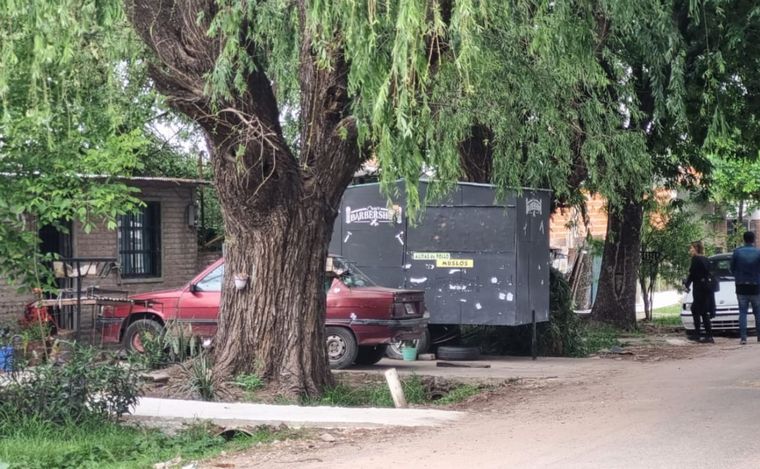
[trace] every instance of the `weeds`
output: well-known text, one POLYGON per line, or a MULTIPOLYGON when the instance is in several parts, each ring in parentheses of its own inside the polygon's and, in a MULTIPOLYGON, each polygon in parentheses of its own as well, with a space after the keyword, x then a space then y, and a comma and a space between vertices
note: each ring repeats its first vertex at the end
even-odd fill
POLYGON ((199 355, 202 350, 199 339, 196 335, 193 335, 191 326, 173 321, 168 321, 158 336, 150 331, 141 332, 140 339, 144 350, 140 353, 133 353, 130 357, 131 361, 150 370, 158 369, 173 363, 182 362, 199 355))
POLYGON ((9 431, 22 419, 34 419, 38 421, 61 425, 70 424, 93 420, 105 420, 118 417, 125 413, 136 403, 139 392, 139 379, 136 372, 130 367, 123 367, 115 361, 96 362, 94 349, 75 346, 69 360, 60 366, 46 364, 9 374, 9 379, 0 389, 0 433, 9 431))
POLYGON ((469 384, 465 384, 460 386, 456 387, 447 394, 436 401, 437 404, 448 405, 458 403, 482 392, 483 390, 481 387, 469 384))
POLYGON ((213 457, 224 450, 231 451, 242 449, 258 443, 266 443, 276 440, 297 438, 299 434, 290 430, 281 430, 268 427, 258 427, 251 436, 239 434, 229 441, 214 435, 215 429, 207 424, 192 425, 171 437, 157 430, 122 426, 111 422, 88 421, 78 425, 57 425, 26 418, 0 439, 0 467, 5 463, 12 468, 125 468, 152 467, 155 463, 178 458, 185 462, 213 457))
POLYGON ((245 391, 252 392, 260 389, 264 387, 265 383, 258 375, 254 374, 241 374, 236 377, 232 384, 238 386, 245 391))
POLYGON ((601 350, 609 348, 616 345, 620 345, 618 338, 621 334, 620 330, 612 326, 600 323, 589 323, 585 325, 583 333, 583 345, 581 350, 584 356, 595 353, 601 350))
MULTIPOLYGON (((318 405, 352 407, 393 407, 394 404, 386 383, 373 383, 360 386, 351 386, 344 383, 340 383, 325 391, 321 398, 304 401, 305 405, 318 405)), ((442 392, 435 389, 433 382, 425 382, 421 377, 415 375, 401 379, 402 385, 406 399, 409 404, 419 405, 432 403, 446 405, 458 402, 482 391, 481 387, 465 384, 457 384, 442 392)))
POLYGON ((216 400, 217 396, 224 392, 223 384, 217 378, 213 371, 213 364, 210 355, 204 352, 193 359, 185 362, 180 365, 181 371, 183 378, 176 387, 182 393, 208 401, 216 400))

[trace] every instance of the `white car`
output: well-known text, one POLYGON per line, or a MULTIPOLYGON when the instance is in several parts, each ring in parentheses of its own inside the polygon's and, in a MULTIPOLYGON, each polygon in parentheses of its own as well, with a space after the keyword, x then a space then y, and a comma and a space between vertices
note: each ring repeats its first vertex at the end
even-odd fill
MULTIPOLYGON (((730 270, 731 253, 725 253, 709 257, 709 267, 714 276, 720 280, 720 290, 715 293, 716 309, 716 315, 711 321, 713 331, 739 331, 739 314, 738 303, 735 292, 734 277, 730 270)), ((688 336, 695 335, 693 318, 691 312, 692 292, 684 293, 682 303, 681 320, 688 336)), ((749 330, 756 327, 751 305, 747 317, 747 326, 749 330)))

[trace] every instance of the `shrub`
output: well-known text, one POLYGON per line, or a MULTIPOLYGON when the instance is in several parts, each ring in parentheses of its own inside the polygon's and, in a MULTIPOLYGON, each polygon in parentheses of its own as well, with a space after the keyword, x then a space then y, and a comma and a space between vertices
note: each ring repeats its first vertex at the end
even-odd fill
POLYGON ((265 384, 262 378, 255 374, 241 374, 236 377, 232 384, 238 386, 244 390, 249 392, 257 390, 263 388, 265 384))
POLYGON ((159 335, 146 331, 139 336, 144 349, 142 353, 133 353, 130 357, 131 361, 150 370, 158 369, 173 363, 182 362, 199 354, 201 350, 200 342, 197 336, 192 335, 192 327, 169 320, 159 335))
POLYGON ((192 398, 199 398, 207 401, 211 401, 227 393, 224 384, 213 371, 213 362, 211 357, 207 352, 202 352, 197 357, 180 364, 182 379, 174 388, 192 398))
POLYGON ((74 346, 70 360, 61 365, 47 364, 10 373, 6 384, 0 387, 0 434, 22 418, 57 424, 63 424, 116 418, 128 412, 130 407, 137 402, 140 387, 138 374, 130 367, 122 366, 113 359, 97 363, 93 348, 74 346))

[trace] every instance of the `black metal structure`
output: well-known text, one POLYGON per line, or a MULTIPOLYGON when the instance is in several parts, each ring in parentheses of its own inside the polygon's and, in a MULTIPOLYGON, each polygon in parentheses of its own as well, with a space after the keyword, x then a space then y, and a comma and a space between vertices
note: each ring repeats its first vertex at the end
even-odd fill
MULTIPOLYGON (((549 232, 550 191, 529 189, 507 193, 504 200, 498 200, 494 186, 461 182, 445 199, 427 205, 416 224, 406 217, 404 182, 398 182, 398 195, 389 206, 377 183, 349 187, 343 198, 330 246, 330 251, 348 258, 381 285, 398 288, 424 289, 431 324, 465 324, 514 326, 533 323, 532 310, 538 323, 549 319, 549 273, 550 265, 549 232)), ((428 185, 423 181, 420 186, 420 196, 423 201, 428 185)))

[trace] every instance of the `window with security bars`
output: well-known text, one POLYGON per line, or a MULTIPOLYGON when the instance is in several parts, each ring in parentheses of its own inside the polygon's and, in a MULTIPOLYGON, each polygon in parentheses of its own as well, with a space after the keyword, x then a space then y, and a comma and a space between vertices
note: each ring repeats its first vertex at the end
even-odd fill
POLYGON ((118 220, 118 232, 119 254, 122 278, 136 278, 161 277, 161 244, 160 233, 161 229, 160 212, 160 204, 156 202, 147 202, 144 207, 130 214, 120 216, 118 220))

